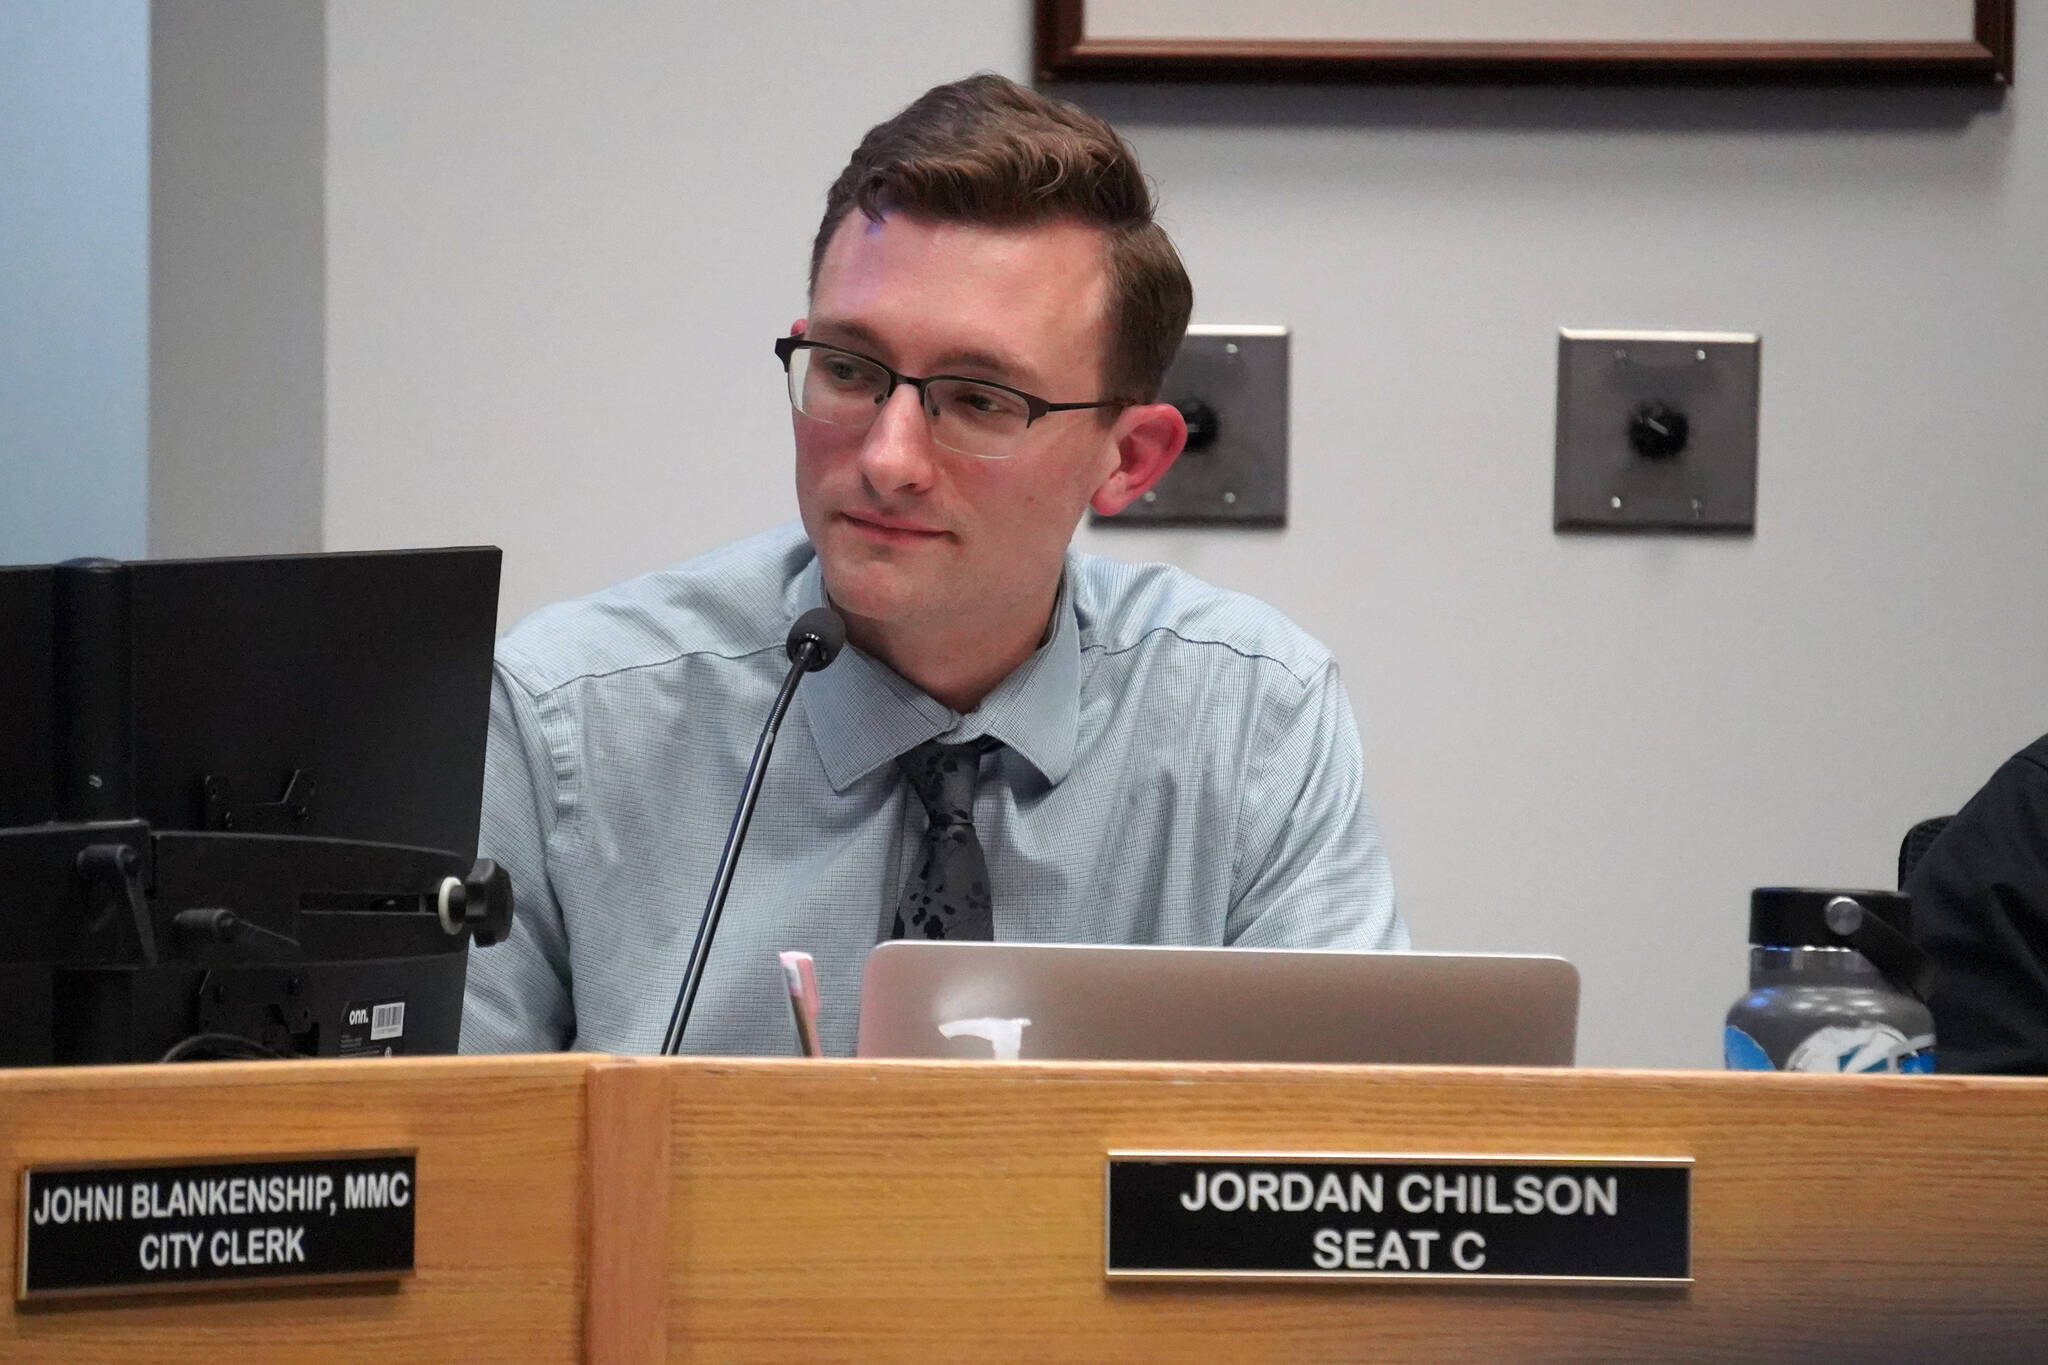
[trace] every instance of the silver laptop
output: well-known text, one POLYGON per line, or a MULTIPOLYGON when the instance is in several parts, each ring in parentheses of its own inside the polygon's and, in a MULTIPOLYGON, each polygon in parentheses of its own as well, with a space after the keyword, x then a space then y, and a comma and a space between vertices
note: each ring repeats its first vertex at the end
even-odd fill
POLYGON ((1579 986, 1577 969, 1561 958, 1542 956, 1058 945, 898 940, 882 943, 868 955, 863 978, 857 1050, 860 1057, 1449 1064, 1570 1066, 1574 1055, 1579 986))

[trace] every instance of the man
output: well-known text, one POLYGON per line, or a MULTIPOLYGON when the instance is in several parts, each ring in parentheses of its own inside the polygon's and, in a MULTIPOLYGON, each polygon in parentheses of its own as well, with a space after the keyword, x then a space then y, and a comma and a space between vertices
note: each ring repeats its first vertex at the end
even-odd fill
POLYGON ((793 1034, 773 952, 801 948, 817 959, 825 1049, 851 1051, 864 954, 889 935, 1046 941, 1406 947, 1377 833, 1364 798, 1353 713, 1327 652, 1268 607, 1160 566, 1127 567, 1067 550, 1085 507, 1116 513, 1164 475, 1186 439, 1182 416, 1155 396, 1190 314, 1191 289, 1128 147, 1100 120, 991 75, 936 88, 868 135, 831 191, 813 250, 810 310, 775 347, 788 372, 801 523, 531 617, 500 642, 481 842, 512 874, 520 908, 509 940, 473 958, 462 1042, 466 1050, 658 1049, 756 735, 783 675, 789 622, 827 599, 846 619, 848 648, 802 687, 781 735, 683 1047, 686 1052, 790 1052, 793 1034))

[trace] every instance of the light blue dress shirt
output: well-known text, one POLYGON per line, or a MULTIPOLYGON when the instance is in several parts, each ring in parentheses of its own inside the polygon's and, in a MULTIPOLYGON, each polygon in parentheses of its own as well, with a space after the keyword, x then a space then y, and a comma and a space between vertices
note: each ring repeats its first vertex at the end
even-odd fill
MULTIPOLYGON (((892 760, 921 741, 995 736, 1005 745, 984 761, 974 815, 990 868, 998 940, 1405 949, 1385 855, 1365 797, 1354 714, 1328 652, 1272 608, 1161 565, 1129 565, 1070 551, 1049 639, 969 715, 958 715, 854 647, 803 683, 781 731, 683 1046, 686 1052, 790 1054, 796 1043, 775 952, 795 948, 813 954, 823 1003, 819 1032, 829 1054, 852 1052, 864 956, 885 933, 926 821, 892 760)), ((658 1051, 754 744, 785 671, 788 624, 824 599, 820 569, 800 527, 789 526, 527 618, 499 642, 484 795, 481 851, 510 870, 518 908, 509 939, 470 955, 463 1051, 658 1051)))

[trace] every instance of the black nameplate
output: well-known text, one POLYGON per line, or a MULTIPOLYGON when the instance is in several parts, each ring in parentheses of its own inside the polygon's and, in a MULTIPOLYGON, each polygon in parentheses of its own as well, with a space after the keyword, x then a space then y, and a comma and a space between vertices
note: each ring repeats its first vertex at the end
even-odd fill
POLYGON ((1690 1160, 1686 1159, 1595 1159, 1295 1156, 1112 1153, 1107 1168, 1107 1274, 1113 1278, 1200 1277, 1685 1282, 1690 1279, 1690 1160))
POLYGON ((18 1299, 399 1276, 413 1271, 417 1188, 413 1153, 380 1154, 142 1166, 38 1167, 23 1171, 18 1299))

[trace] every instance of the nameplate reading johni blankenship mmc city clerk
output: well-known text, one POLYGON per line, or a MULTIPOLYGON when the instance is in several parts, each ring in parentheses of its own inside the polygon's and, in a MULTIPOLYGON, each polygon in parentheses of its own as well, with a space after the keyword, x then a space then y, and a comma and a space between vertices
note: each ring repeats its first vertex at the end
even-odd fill
POLYGON ((415 1153, 403 1151, 173 1164, 32 1167, 22 1173, 19 1300, 91 1295, 400 1277, 414 1270, 416 1188, 415 1153))

